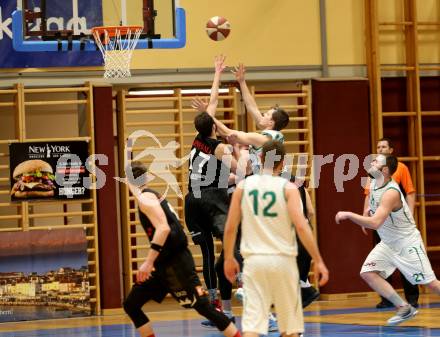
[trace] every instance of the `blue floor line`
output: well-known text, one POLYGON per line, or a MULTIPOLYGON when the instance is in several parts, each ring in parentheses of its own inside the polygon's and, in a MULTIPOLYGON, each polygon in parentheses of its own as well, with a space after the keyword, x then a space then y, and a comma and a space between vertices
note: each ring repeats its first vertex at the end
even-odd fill
MULTIPOLYGON (((352 325, 348 324, 314 323, 305 323, 306 337, 341 337, 339 336, 360 337, 378 336, 385 337, 440 337, 440 329, 433 329, 413 327, 395 327, 352 325)), ((75 337, 138 337, 134 327, 130 324, 115 325, 79 328, 70 328, 45 330, 27 331, 0 333, 0 337, 75 337)), ((199 325, 202 320, 188 320, 186 321, 165 321, 154 323, 154 327, 158 337, 215 337, 222 336, 221 332, 207 330, 199 325)), ((270 333, 267 337, 272 337, 279 336, 279 333, 270 333)))
MULTIPOLYGON (((377 309, 373 307, 366 307, 364 308, 352 308, 334 309, 324 310, 312 311, 308 311, 304 312, 304 316, 321 316, 339 314, 344 314, 359 313, 366 312, 364 313, 377 312, 394 311, 397 309, 393 308, 381 309, 377 309)), ((422 305, 419 306, 419 310, 431 308, 440 308, 440 302, 438 303, 434 303, 422 305)))
MULTIPOLYGON (((327 323, 305 323, 306 332, 304 337, 368 337, 372 336, 385 337, 440 337, 440 329, 432 329, 420 327, 395 327, 328 323, 327 323)), ((114 324, 112 325, 92 326, 88 327, 76 328, 44 329, 25 331, 19 331, 4 332, 0 333, 0 337, 138 337, 136 330, 132 324, 114 324)), ((153 322, 153 326, 157 333, 157 337, 218 337, 223 335, 215 330, 208 330, 200 325, 201 319, 199 320, 187 320, 161 321, 153 322)), ((373 308, 354 308, 352 309, 337 309, 317 311, 309 311, 304 314, 307 316, 318 315, 325 316, 335 314, 344 314, 368 312, 387 311, 385 309, 380 310, 373 308)), ((423 305, 420 309, 433 308, 440 308, 440 302, 428 305, 423 305)), ((267 337, 278 337, 280 333, 270 333, 267 337)), ((240 327, 240 317, 237 317, 237 326, 240 327)), ((392 312, 394 309, 387 309, 392 312)))

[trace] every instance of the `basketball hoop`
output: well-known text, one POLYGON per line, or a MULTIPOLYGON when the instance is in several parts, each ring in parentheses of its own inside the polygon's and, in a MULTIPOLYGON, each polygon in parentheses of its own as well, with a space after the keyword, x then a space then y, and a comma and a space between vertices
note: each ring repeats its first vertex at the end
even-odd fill
POLYGON ((131 76, 130 67, 133 50, 134 50, 138 42, 143 29, 141 26, 105 26, 101 27, 96 27, 92 28, 92 33, 96 43, 103 56, 105 69, 104 78, 123 78, 131 76))

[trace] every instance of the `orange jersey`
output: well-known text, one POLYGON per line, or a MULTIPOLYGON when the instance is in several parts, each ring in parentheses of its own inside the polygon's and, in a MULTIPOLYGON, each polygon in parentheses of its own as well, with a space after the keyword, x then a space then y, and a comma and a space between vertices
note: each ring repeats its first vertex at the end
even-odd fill
MULTIPOLYGON (((409 171, 408 167, 404 164, 400 162, 398 162, 397 170, 396 171, 393 175, 392 177, 394 181, 396 181, 397 184, 402 187, 406 195, 410 194, 415 192, 415 191, 409 171)), ((365 188, 364 189, 364 193, 365 195, 369 195, 369 190, 370 180, 368 180, 368 181, 365 188)))

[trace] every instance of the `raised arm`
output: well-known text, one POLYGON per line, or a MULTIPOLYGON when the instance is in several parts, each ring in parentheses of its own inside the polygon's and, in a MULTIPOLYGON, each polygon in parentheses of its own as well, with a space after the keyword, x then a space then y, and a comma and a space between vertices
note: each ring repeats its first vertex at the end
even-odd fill
POLYGON ((259 129, 264 129, 264 127, 261 123, 262 115, 258 107, 254 98, 250 92, 245 79, 245 66, 241 63, 236 67, 235 67, 233 72, 240 87, 241 94, 244 102, 246 106, 247 111, 250 112, 256 124, 259 129))
POLYGON ((221 137, 226 138, 228 137, 235 132, 237 131, 232 129, 231 129, 224 124, 224 123, 217 119, 218 118, 213 117, 215 124, 217 128, 217 132, 221 137))
POLYGON ((238 131, 229 128, 223 123, 214 117, 214 121, 217 127, 217 133, 222 137, 227 138, 229 143, 233 143, 237 142, 244 145, 252 145, 255 147, 260 147, 264 145, 268 141, 272 139, 268 136, 266 136, 259 133, 238 131))
POLYGON ((271 139, 269 136, 266 136, 259 133, 249 132, 235 131, 233 132, 232 132, 227 136, 228 142, 237 142, 244 145, 251 145, 257 148, 261 147, 262 146, 271 139))
POLYGON ((211 89, 210 99, 208 103, 196 97, 192 102, 191 106, 198 111, 202 112, 206 111, 210 116, 214 117, 217 109, 218 103, 219 90, 220 82, 221 75, 226 67, 225 62, 226 56, 220 55, 215 57, 214 65, 215 69, 214 77, 211 89))
POLYGON ((219 144, 216 148, 214 154, 218 160, 220 160, 229 168, 230 168, 231 172, 235 174, 237 169, 238 164, 237 160, 233 155, 233 151, 231 145, 221 144, 219 144))
POLYGON ((307 222, 302 211, 299 191, 295 185, 290 182, 286 184, 285 193, 290 220, 294 225, 298 236, 304 246, 314 261, 314 272, 317 278, 319 276, 319 284, 322 286, 326 284, 328 280, 329 274, 322 258, 310 227, 307 222))

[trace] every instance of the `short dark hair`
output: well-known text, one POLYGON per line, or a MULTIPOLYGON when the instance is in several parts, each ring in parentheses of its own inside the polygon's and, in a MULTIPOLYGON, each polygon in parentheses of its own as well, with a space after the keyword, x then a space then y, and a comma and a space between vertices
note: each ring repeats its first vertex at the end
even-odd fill
POLYGON ((378 143, 382 141, 386 141, 387 142, 389 147, 394 149, 394 147, 393 143, 391 139, 386 137, 382 137, 384 138, 380 138, 377 142, 378 143))
POLYGON ((194 120, 194 124, 196 129, 201 135, 201 136, 206 138, 210 136, 212 132, 212 127, 214 124, 214 119, 206 112, 201 112, 196 116, 194 120))
POLYGON ((280 142, 278 141, 270 140, 263 145, 262 150, 262 159, 263 165, 265 161, 266 163, 267 156, 271 156, 269 157, 274 159, 272 161, 274 163, 274 167, 276 167, 282 162, 284 158, 286 153, 284 145, 280 142))
POLYGON ((391 176, 396 172, 398 164, 398 160, 397 157, 396 157, 391 154, 387 154, 389 155, 385 155, 386 159, 386 163, 385 166, 388 167, 390 173, 390 177, 391 176))
POLYGON ((274 130, 275 130, 279 131, 283 129, 288 125, 289 121, 289 117, 288 113, 284 110, 280 108, 275 108, 275 110, 272 115, 272 119, 274 122, 274 130))
POLYGON ((148 172, 147 166, 143 163, 139 161, 132 161, 127 167, 127 171, 131 169, 134 179, 136 179, 144 174, 148 172))

